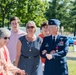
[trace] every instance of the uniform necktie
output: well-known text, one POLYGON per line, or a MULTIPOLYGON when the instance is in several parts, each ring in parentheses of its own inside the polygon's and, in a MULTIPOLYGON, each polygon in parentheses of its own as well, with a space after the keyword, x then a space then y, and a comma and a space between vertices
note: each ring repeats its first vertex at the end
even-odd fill
POLYGON ((55 36, 52 37, 52 42, 53 50, 55 50, 55 36))
POLYGON ((53 42, 55 42, 55 36, 53 36, 52 39, 53 42))

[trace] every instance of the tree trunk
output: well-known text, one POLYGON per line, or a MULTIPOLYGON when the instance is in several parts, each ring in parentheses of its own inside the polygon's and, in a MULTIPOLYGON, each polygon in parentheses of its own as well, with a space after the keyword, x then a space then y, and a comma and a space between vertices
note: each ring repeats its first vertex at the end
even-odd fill
POLYGON ((5 15, 3 11, 2 18, 2 27, 4 27, 4 23, 5 15))
POLYGON ((76 35, 76 26, 75 24, 74 35, 75 37, 76 35))

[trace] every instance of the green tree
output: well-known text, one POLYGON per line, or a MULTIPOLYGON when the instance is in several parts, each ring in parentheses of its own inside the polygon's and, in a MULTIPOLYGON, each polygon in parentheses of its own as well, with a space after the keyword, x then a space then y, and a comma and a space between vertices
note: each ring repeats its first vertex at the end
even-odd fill
POLYGON ((18 16, 21 21, 22 24, 28 22, 30 20, 32 20, 36 22, 37 26, 40 26, 41 22, 46 20, 45 16, 44 15, 45 12, 47 8, 48 4, 49 3, 45 0, 0 0, 0 10, 1 8, 0 13, 1 16, 0 17, 1 24, 2 26, 0 27, 4 27, 4 24, 7 23, 8 23, 10 17, 13 16, 18 16))
POLYGON ((40 26, 41 22, 46 20, 45 16, 44 15, 45 12, 48 6, 48 2, 45 0, 41 1, 43 0, 24 0, 26 1, 22 0, 18 0, 17 4, 18 2, 17 7, 16 13, 18 17, 19 16, 21 20, 22 23, 26 23, 30 20, 32 20, 36 22, 37 26, 40 26))
POLYGON ((69 12, 68 13, 69 6, 68 8, 69 2, 69 0, 51 0, 49 3, 49 8, 47 10, 45 15, 47 19, 56 18, 60 20, 61 22, 61 26, 65 26, 64 27, 67 31, 67 25, 68 27, 67 23, 68 25, 69 12))
POLYGON ((11 1, 13 0, 0 0, 0 23, 1 27, 4 27, 6 18, 10 19, 9 18, 9 16, 10 10, 13 4, 15 4, 15 0, 11 1))
POLYGON ((70 10, 70 18, 69 22, 70 28, 72 28, 73 33, 74 31, 74 37, 76 34, 76 0, 70 2, 72 6, 70 10))

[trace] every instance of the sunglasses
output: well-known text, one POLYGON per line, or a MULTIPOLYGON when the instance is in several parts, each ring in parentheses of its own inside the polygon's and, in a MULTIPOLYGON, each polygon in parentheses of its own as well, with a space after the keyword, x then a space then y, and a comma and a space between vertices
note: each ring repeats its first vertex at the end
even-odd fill
POLYGON ((32 26, 27 26, 28 30, 30 27, 32 29, 36 27, 32 26))
POLYGON ((4 37, 5 40, 10 39, 10 37, 4 37))

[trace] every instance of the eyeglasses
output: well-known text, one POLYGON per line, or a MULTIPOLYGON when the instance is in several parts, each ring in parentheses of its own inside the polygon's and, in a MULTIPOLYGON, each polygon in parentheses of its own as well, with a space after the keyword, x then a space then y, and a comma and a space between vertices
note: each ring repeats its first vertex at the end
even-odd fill
POLYGON ((5 40, 10 39, 10 37, 4 37, 5 40))
POLYGON ((27 26, 28 30, 30 27, 32 29, 36 27, 32 26, 27 26))

